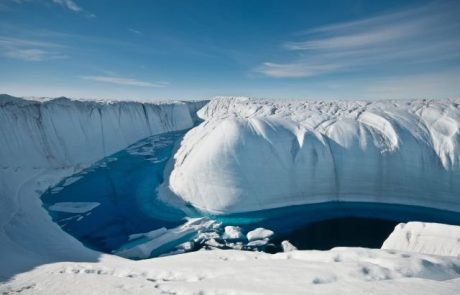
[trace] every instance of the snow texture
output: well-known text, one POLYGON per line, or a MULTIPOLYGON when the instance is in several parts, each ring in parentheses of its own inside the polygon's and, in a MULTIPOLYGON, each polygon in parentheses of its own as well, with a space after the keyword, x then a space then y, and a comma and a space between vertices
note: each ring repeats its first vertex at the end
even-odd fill
POLYGON ((283 252, 287 252, 296 251, 297 249, 293 244, 286 240, 284 242, 283 240, 281 244, 283 251, 283 252))
POLYGON ((240 240, 244 238, 244 236, 242 232, 241 233, 241 228, 236 226, 225 226, 224 230, 224 234, 222 236, 223 239, 230 240, 240 240))
POLYGON ((213 100, 197 113, 205 121, 186 134, 179 150, 175 156, 176 162, 169 181, 172 191, 188 203, 202 210, 216 214, 225 214, 329 201, 379 202, 422 206, 459 211, 460 173, 460 99, 438 100, 336 101, 277 101, 242 98, 221 98, 213 100))
POLYGON ((105 255, 96 263, 73 263, 69 262, 49 264, 20 275, 0 286, 0 292, 27 294, 307 294, 402 294, 409 295, 458 294, 460 283, 460 258, 427 255, 389 250, 350 248, 336 248, 329 251, 296 251, 285 253, 271 254, 230 250, 202 251, 135 262, 105 255))
POLYGON ((437 255, 452 256, 460 257, 460 226, 456 226, 443 224, 416 222, 410 222, 404 225, 404 223, 397 225, 395 229, 383 244, 382 249, 395 249, 403 251, 407 251, 421 253, 437 255))
POLYGON ((274 233, 273 231, 267 229, 261 228, 257 228, 247 233, 247 237, 248 241, 251 241, 262 240, 270 238, 274 233))

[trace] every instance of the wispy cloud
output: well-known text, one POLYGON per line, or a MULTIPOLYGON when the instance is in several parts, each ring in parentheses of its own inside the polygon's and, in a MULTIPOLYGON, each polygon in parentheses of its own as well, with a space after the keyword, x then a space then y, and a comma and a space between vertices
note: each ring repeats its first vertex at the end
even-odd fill
POLYGON ((87 12, 73 0, 3 0, 2 5, 6 6, 8 2, 18 4, 24 4, 33 2, 44 3, 51 3, 55 5, 57 5, 74 12, 79 13, 83 13, 87 16, 90 17, 94 17, 94 14, 89 13, 87 12))
POLYGON ((65 54, 61 53, 60 51, 64 46, 60 44, 45 41, 24 39, 8 37, 4 36, 0 36, 0 55, 7 58, 12 59, 35 62, 47 60, 68 58, 65 54))
POLYGON ((83 79, 88 80, 99 82, 109 83, 128 86, 147 87, 164 87, 168 85, 169 84, 168 82, 160 81, 153 82, 137 80, 138 79, 127 78, 112 76, 82 76, 83 79))
POLYGON ((133 33, 140 36, 141 35, 142 35, 144 34, 140 31, 135 29, 129 28, 128 30, 133 33))
POLYGON ((327 64, 310 64, 307 68, 303 63, 281 64, 267 62, 262 65, 261 71, 265 74, 272 77, 281 78, 286 78, 307 77, 338 70, 340 70, 341 65, 327 64))
POLYGON ((76 12, 78 12, 82 11, 82 8, 76 4, 73 0, 52 0, 52 2, 66 8, 76 12))
POLYGON ((460 5, 452 1, 439 4, 438 2, 426 6, 355 21, 330 25, 312 29, 298 36, 298 40, 289 41, 282 44, 286 54, 295 53, 296 57, 285 63, 270 61, 265 62, 255 69, 256 72, 275 78, 300 77, 306 77, 344 71, 354 71, 364 68, 376 67, 393 63, 408 64, 436 61, 440 59, 450 59, 459 57, 460 47, 460 23, 456 20, 460 11, 460 5))

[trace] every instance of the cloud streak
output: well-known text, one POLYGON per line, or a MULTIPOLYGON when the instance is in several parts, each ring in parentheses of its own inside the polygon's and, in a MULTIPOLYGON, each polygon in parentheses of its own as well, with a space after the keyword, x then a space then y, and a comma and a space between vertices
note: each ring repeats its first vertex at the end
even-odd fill
POLYGON ((290 61, 283 63, 272 61, 267 61, 258 66, 254 71, 270 77, 279 78, 291 78, 308 77, 346 71, 357 71, 364 68, 368 69, 372 68, 377 69, 381 66, 387 66, 393 63, 401 64, 427 63, 445 59, 459 58, 460 48, 460 24, 456 19, 460 11, 460 6, 454 2, 436 3, 421 7, 361 20, 330 25, 312 29, 300 35, 297 40, 285 42, 282 46, 285 50, 284 54, 295 55, 290 61))
POLYGON ((52 0, 52 2, 63 7, 73 11, 76 12, 81 12, 82 10, 82 8, 76 4, 73 0, 52 0))
POLYGON ((97 82, 109 83, 126 86, 147 87, 164 87, 168 85, 170 83, 162 81, 152 82, 144 81, 128 78, 119 77, 111 76, 83 76, 80 78, 97 82))
POLYGON ((15 38, 3 36, 0 36, 0 55, 6 58, 34 62, 38 62, 46 60, 50 60, 67 58, 68 57, 64 54, 59 51, 65 46, 60 44, 49 42, 34 40, 15 38))
POLYGON ((87 16, 90 17, 94 17, 94 14, 87 13, 84 9, 79 6, 74 0, 5 0, 1 3, 0 3, 3 7, 7 7, 8 2, 18 4, 25 4, 33 2, 44 3, 51 3, 77 13, 83 13, 87 16))

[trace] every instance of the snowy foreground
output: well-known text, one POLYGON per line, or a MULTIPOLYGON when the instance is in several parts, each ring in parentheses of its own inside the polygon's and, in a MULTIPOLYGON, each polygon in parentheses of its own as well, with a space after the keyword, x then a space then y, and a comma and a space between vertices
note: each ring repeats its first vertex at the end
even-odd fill
MULTIPOLYGON (((44 190, 101 158, 149 135, 191 128, 196 124, 195 111, 203 106, 203 102, 187 103, 182 102, 162 103, 74 101, 64 98, 43 101, 25 100, 8 96, 0 96, 0 294, 240 294, 458 294, 460 290, 460 227, 416 222, 399 225, 380 249, 336 248, 329 251, 296 251, 286 245, 286 253, 271 254, 242 251, 205 251, 138 261, 134 261, 89 250, 54 224, 38 199, 44 190)), ((170 180, 170 187, 179 197, 201 209, 216 212, 241 212, 331 199, 388 202, 392 201, 460 211, 459 192, 460 100, 438 101, 330 102, 276 102, 241 99, 214 100, 199 112, 204 122, 187 134, 178 152, 170 180), (238 173, 249 169, 247 176, 257 176, 254 187, 244 183, 238 173), (321 200, 311 199, 302 183, 310 184, 321 200), (333 193, 321 184, 332 177, 336 182, 333 193), (292 172, 293 183, 287 184, 280 167, 292 172), (257 155, 261 160, 234 162, 235 152, 245 160, 257 155), (205 182, 196 182, 204 173, 212 177, 205 182), (293 156, 303 165, 293 164, 293 156), (385 185, 390 185, 398 191, 392 191, 385 185), (398 183, 398 174, 404 178, 398 183), (352 180, 361 179, 356 185, 352 180), (248 197, 259 198, 256 202, 248 197)), ((97 205, 72 206, 61 204, 59 210, 86 210, 97 205)), ((239 234, 229 230, 228 235, 239 234)))
POLYGON ((356 248, 337 248, 329 251, 299 251, 286 253, 270 254, 229 250, 202 251, 186 254, 135 262, 113 257, 101 256, 98 263, 72 263, 66 262, 44 265, 33 270, 19 275, 6 284, 0 287, 2 292, 26 294, 212 294, 413 294, 457 294, 460 289, 460 258, 427 255, 389 250, 375 250, 356 248))

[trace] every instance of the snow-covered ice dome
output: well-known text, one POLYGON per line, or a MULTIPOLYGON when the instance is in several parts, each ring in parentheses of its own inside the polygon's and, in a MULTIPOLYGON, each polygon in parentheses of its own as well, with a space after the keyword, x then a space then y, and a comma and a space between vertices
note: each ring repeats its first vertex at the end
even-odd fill
POLYGON ((433 100, 341 101, 278 101, 243 98, 219 98, 212 101, 197 113, 204 120, 199 126, 188 132, 175 156, 176 161, 169 182, 173 192, 188 203, 204 211, 223 214, 250 211, 294 205, 333 201, 391 203, 422 206, 459 211, 460 173, 460 99, 433 100))

